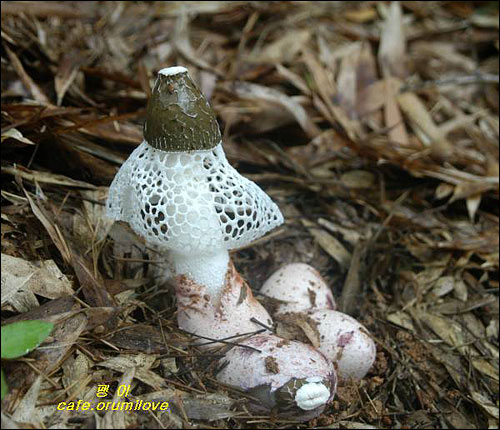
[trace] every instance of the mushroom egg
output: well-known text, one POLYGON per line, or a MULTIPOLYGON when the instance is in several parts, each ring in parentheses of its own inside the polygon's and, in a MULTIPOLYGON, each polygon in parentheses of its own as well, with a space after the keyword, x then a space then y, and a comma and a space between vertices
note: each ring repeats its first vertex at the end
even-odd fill
POLYGON ((285 266, 276 271, 269 277, 261 288, 260 293, 266 296, 285 302, 279 304, 276 313, 293 312, 300 312, 315 309, 336 309, 336 305, 331 290, 317 270, 305 263, 293 263, 285 266))
POLYGON ((367 329, 352 317, 343 313, 332 310, 315 310, 308 315, 316 322, 320 340, 319 350, 335 363, 339 381, 345 382, 362 379, 367 373, 375 361, 376 355, 376 347, 374 342, 369 335, 367 329))
POLYGON ((292 417, 301 420, 309 420, 319 415, 323 410, 326 404, 332 400, 336 390, 336 376, 333 363, 320 352, 309 345, 295 341, 286 340, 272 334, 262 334, 253 336, 231 349, 222 360, 223 368, 216 376, 219 382, 239 388, 259 400, 250 404, 252 409, 262 412, 270 412, 272 408, 280 416, 292 417))

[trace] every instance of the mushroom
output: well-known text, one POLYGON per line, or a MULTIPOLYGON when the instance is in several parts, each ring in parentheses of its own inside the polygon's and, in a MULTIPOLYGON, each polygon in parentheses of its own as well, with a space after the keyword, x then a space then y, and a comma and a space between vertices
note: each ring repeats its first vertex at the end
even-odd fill
POLYGON ((282 223, 283 217, 278 207, 256 184, 243 177, 228 163, 222 147, 220 131, 213 112, 200 90, 196 87, 184 67, 172 67, 160 71, 148 105, 143 141, 123 164, 111 184, 107 204, 107 214, 113 219, 128 222, 134 231, 165 255, 169 262, 168 276, 174 280, 178 304, 177 319, 180 328, 199 336, 213 340, 209 347, 222 346, 221 340, 254 333, 245 343, 249 346, 259 344, 270 359, 274 358, 281 371, 261 376, 263 370, 258 357, 239 346, 229 352, 226 361, 229 365, 219 374, 220 380, 247 389, 247 381, 252 381, 252 387, 265 386, 264 391, 278 409, 292 409, 300 415, 305 411, 315 417, 333 397, 336 381, 334 365, 318 351, 308 345, 284 340, 272 335, 254 335, 261 328, 273 325, 270 315, 253 296, 249 287, 237 272, 229 257, 229 250, 246 245, 282 223), (235 375, 233 370, 240 365, 244 366, 245 374, 235 375), (247 365, 253 360, 255 367, 247 365))
POLYGON ((277 205, 254 183, 243 177, 229 164, 223 151, 219 127, 214 114, 206 99, 191 79, 185 67, 172 67, 160 70, 147 109, 147 115, 144 127, 144 140, 121 166, 110 187, 106 213, 113 219, 128 222, 135 232, 166 255, 171 266, 170 274, 175 280, 179 307, 177 316, 180 328, 199 335, 220 338, 262 329, 254 320, 271 326, 272 320, 268 313, 254 297, 247 285, 236 272, 229 259, 229 250, 248 244, 283 222, 283 217, 277 205))
POLYGON ((283 339, 271 334, 259 334, 252 337, 230 350, 222 361, 223 368, 217 375, 217 381, 242 389, 255 400, 250 405, 254 411, 267 413, 272 410, 276 411, 278 415, 295 418, 302 421, 311 419, 319 415, 324 409, 326 404, 333 399, 337 383, 335 371, 329 359, 311 346, 300 342, 283 339))
POLYGON ((280 302, 277 306, 276 313, 307 311, 313 309, 336 309, 336 304, 330 288, 316 269, 308 264, 302 263, 292 263, 282 267, 275 272, 268 278, 260 289, 260 293, 266 296, 279 300, 280 302))
POLYGON ((265 296, 280 300, 273 315, 278 322, 278 327, 283 335, 295 339, 302 339, 302 330, 296 330, 292 328, 303 325, 304 320, 315 326, 318 349, 326 355, 335 364, 339 383, 345 383, 363 378, 374 363, 376 356, 376 347, 366 328, 349 315, 335 310, 336 306, 330 288, 318 272, 312 266, 301 263, 294 263, 285 266, 273 273, 265 282, 260 291, 265 296))
MULTIPOLYGON (((263 328, 253 321, 257 321, 268 327, 272 326, 273 322, 270 316, 263 306, 255 299, 248 284, 244 281, 230 260, 223 293, 220 296, 220 300, 216 302, 212 300, 205 286, 196 282, 184 275, 177 278, 176 287, 177 307, 177 318, 179 326, 185 330, 196 334, 204 338, 215 338, 219 339, 232 338, 237 335, 246 334, 263 328), (193 301, 193 294, 197 296, 193 301)), ((199 340, 200 346, 209 348, 220 345, 220 343, 209 343, 199 340)))

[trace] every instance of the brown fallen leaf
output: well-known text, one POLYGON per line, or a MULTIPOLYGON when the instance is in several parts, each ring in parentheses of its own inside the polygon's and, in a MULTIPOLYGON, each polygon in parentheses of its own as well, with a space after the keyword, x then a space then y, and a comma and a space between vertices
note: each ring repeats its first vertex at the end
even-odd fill
POLYGON ((362 283, 362 269, 363 257, 366 253, 366 242, 357 242, 354 248, 348 271, 343 287, 341 296, 339 300, 339 309, 350 315, 355 313, 359 306, 358 306, 362 283))
POLYGON ((352 170, 341 174, 340 180, 347 188, 358 189, 371 188, 375 183, 375 178, 374 174, 368 171, 362 170, 352 170))
POLYGON ((132 326, 123 328, 111 337, 109 341, 120 348, 127 350, 139 352, 143 352, 147 354, 157 354, 164 353, 170 349, 165 343, 161 330, 154 326, 138 325, 136 324, 132 326))
POLYGON ((39 375, 26 393, 21 400, 16 406, 14 413, 12 415, 12 419, 20 423, 28 423, 33 425, 37 427, 40 426, 40 417, 36 413, 36 405, 40 392, 41 384, 43 379, 41 375, 39 375))
POLYGON ((45 303, 40 306, 33 309, 32 310, 7 319, 2 323, 7 324, 13 323, 18 321, 33 320, 43 320, 57 322, 53 320, 58 320, 64 318, 73 309, 79 309, 79 305, 73 297, 69 296, 65 296, 45 303))
POLYGON ((122 355, 110 358, 106 360, 96 363, 96 365, 114 370, 123 373, 130 371, 133 367, 135 370, 135 377, 146 384, 157 390, 163 387, 165 387, 166 383, 162 377, 150 370, 157 357, 151 354, 145 355, 147 354, 142 354, 128 355, 122 355))
MULTIPOLYGON (((116 429, 125 428, 129 428, 133 426, 137 426, 137 416, 121 409, 112 410, 112 408, 107 411, 99 424, 100 428, 116 429)), ((131 367, 124 372, 118 383, 118 387, 123 386, 130 387, 136 374, 136 367, 131 367)), ((125 400, 123 398, 120 394, 120 391, 117 388, 112 400, 116 404, 125 400)))
POLYGON ((407 60, 406 53, 406 43, 402 17, 402 10, 399 2, 391 2, 388 9, 387 17, 383 25, 380 40, 380 44, 378 54, 378 59, 382 74, 385 78, 392 77, 403 79, 406 77, 406 64, 407 60))
POLYGON ((343 15, 349 20, 354 22, 363 23, 374 20, 377 16, 376 8, 369 6, 368 7, 364 7, 349 9, 345 11, 343 15))
POLYGON ((178 391, 178 399, 182 402, 182 406, 185 411, 187 418, 195 420, 205 420, 209 421, 222 420, 235 416, 237 412, 232 410, 232 405, 234 404, 234 400, 222 393, 209 393, 200 395, 182 392, 178 391))
POLYGON ((78 313, 56 325, 50 336, 51 342, 47 342, 35 350, 34 356, 37 367, 47 374, 49 374, 55 369, 59 367, 67 352, 76 342, 80 335, 86 327, 87 323, 87 319, 86 315, 82 313, 78 313))
POLYGON ((338 88, 334 81, 332 72, 326 69, 311 51, 310 49, 304 49, 301 56, 314 80, 314 89, 317 94, 313 94, 313 103, 324 116, 335 126, 337 122, 341 124, 349 138, 355 140, 363 134, 359 123, 350 119, 348 115, 341 107, 334 103, 338 96, 338 88))
POLYGON ((68 51, 63 53, 59 63, 57 71, 54 77, 54 83, 57 99, 57 106, 60 106, 65 94, 77 76, 80 66, 85 63, 85 55, 79 49, 71 49, 68 51))
POLYGON ((61 366, 63 371, 62 382, 64 386, 68 391, 68 397, 73 398, 80 394, 85 388, 91 380, 90 375, 90 369, 93 363, 87 356, 79 352, 67 358, 61 366))
POLYGON ((397 98, 399 105, 405 114, 410 119, 410 123, 417 127, 430 141, 421 140, 425 146, 430 146, 433 155, 443 160, 449 159, 454 152, 452 144, 448 140, 445 135, 434 122, 430 114, 425 106, 418 96, 410 92, 406 92, 399 95, 397 98))
POLYGON ((29 277, 29 282, 24 286, 31 289, 31 291, 40 296, 51 299, 56 299, 66 295, 72 295, 74 292, 71 284, 67 277, 62 273, 53 260, 47 260, 37 264, 18 258, 2 254, 2 269, 4 274, 6 270, 16 271, 16 276, 20 276, 29 277))
POLYGON ((21 80, 25 86, 30 92, 36 101, 43 105, 51 105, 50 101, 48 98, 40 88, 26 72, 21 62, 16 54, 5 44, 4 47, 10 60, 13 67, 21 80))
POLYGON ((396 98, 397 90, 400 86, 401 82, 394 78, 387 78, 383 81, 385 82, 384 91, 385 96, 384 105, 384 119, 385 125, 388 130, 388 134, 390 141, 399 146, 406 147, 410 146, 408 135, 396 98))
POLYGON ((311 32, 305 29, 301 30, 294 29, 292 30, 281 33, 275 41, 267 45, 259 52, 252 53, 248 59, 250 61, 276 63, 290 63, 308 42, 311 36, 311 32))
POLYGON ((1 166, 1 172, 4 173, 19 176, 26 180, 44 183, 89 189, 95 189, 97 186, 85 182, 72 179, 65 176, 47 172, 32 170, 19 165, 15 166, 1 166))
POLYGON ((319 129, 310 118, 304 108, 297 102, 285 94, 273 88, 251 83, 238 81, 230 86, 225 87, 234 92, 241 98, 257 99, 257 100, 261 99, 278 104, 292 114, 298 123, 310 138, 312 138, 319 134, 320 130, 319 129))
POLYGON ((356 95, 355 108, 359 119, 364 122, 369 122, 372 127, 382 128, 382 114, 379 110, 384 103, 383 91, 372 91, 369 97, 367 94, 369 88, 377 82, 381 85, 384 80, 378 80, 378 75, 376 59, 373 53, 370 43, 364 42, 361 46, 357 63, 356 78, 356 95))
POLYGON ((471 391, 471 397, 482 409, 493 417, 498 420, 499 418, 499 413, 498 406, 494 404, 494 403, 486 394, 475 391, 471 391))
POLYGON ((337 80, 337 86, 343 90, 339 91, 337 97, 338 103, 350 119, 357 119, 356 101, 357 93, 357 75, 358 67, 362 45, 354 45, 355 49, 352 49, 347 55, 343 56, 340 62, 337 80))
POLYGON ((111 307, 115 305, 115 301, 105 288, 104 282, 100 273, 94 270, 92 262, 77 251, 72 249, 71 262, 83 291, 86 300, 92 307, 111 307))
POLYGON ((274 315, 278 324, 277 325, 276 334, 279 336, 289 340, 294 340, 309 343, 315 347, 318 348, 320 344, 320 334, 317 328, 317 322, 313 319, 305 312, 285 312, 287 313, 274 315))
POLYGON ((9 2, 2 6, 2 14, 7 15, 17 15, 24 14, 41 17, 57 17, 69 19, 74 18, 81 18, 87 16, 87 12, 76 7, 77 5, 52 2, 47 2, 41 3, 37 1, 12 1, 14 2, 9 2))
POLYGON ((23 136, 23 135, 20 131, 15 128, 11 128, 5 131, 2 131, 1 138, 1 142, 2 142, 7 139, 14 139, 20 142, 30 145, 36 145, 34 142, 27 138, 23 136))
POLYGON ((301 222, 306 227, 317 242, 328 254, 336 260, 343 269, 347 269, 351 260, 351 253, 332 235, 328 233, 311 221, 302 218, 301 222))

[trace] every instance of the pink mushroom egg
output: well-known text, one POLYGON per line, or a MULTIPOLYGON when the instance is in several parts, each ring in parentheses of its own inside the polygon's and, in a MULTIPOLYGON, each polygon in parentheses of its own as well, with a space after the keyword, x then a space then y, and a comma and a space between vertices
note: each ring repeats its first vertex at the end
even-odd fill
POLYGON ((319 349, 323 353, 336 364, 337 373, 339 381, 346 382, 350 380, 360 380, 365 376, 375 361, 376 355, 376 347, 374 342, 369 335, 367 329, 352 317, 343 313, 332 310, 315 310, 308 315, 316 322, 320 340, 319 349))
POLYGON ((260 334, 242 342, 228 352, 222 362, 225 366, 217 375, 218 381, 238 388, 245 391, 259 401, 251 404, 252 409, 262 412, 276 411, 281 416, 293 417, 299 420, 309 420, 319 415, 324 409, 325 405, 332 400, 336 391, 336 376, 333 364, 321 352, 306 344, 294 341, 286 340, 271 334, 260 334))
POLYGON ((280 303, 275 313, 294 312, 301 312, 313 309, 335 309, 336 305, 331 291, 329 287, 316 269, 305 263, 293 263, 285 266, 276 271, 269 277, 261 288, 260 293, 272 298, 277 299, 287 303, 280 303))

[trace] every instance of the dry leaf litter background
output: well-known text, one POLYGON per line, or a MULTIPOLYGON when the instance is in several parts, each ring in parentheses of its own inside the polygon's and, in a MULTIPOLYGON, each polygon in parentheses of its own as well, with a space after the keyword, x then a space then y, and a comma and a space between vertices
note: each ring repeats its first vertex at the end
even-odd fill
MULTIPOLYGON (((95 2, 2 2, 2 165, 2 324, 38 318, 57 324, 49 339, 28 357, 3 364, 11 390, 2 403, 2 428, 307 428, 498 428, 498 193, 499 189, 498 48, 498 2, 95 2), (225 151, 234 166, 265 189, 281 207, 287 223, 250 246, 233 254, 237 266, 256 291, 273 271, 288 262, 310 262, 327 278, 344 311, 358 318, 372 333, 379 349, 375 366, 362 383, 340 388, 333 404, 317 419, 304 425, 248 412, 243 394, 218 384, 213 376, 219 354, 202 353, 191 345, 193 338, 177 329, 172 292, 155 284, 154 275, 163 262, 124 224, 113 224, 104 217, 104 203, 112 177, 141 139, 146 102, 157 70, 170 65, 185 65, 213 105, 223 130, 225 151), (56 402, 82 399, 95 402, 97 385, 132 384, 132 399, 170 401, 170 412, 59 412, 56 402)), ((304 337, 314 338, 314 329, 304 328, 304 337)))

